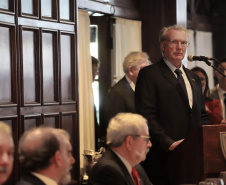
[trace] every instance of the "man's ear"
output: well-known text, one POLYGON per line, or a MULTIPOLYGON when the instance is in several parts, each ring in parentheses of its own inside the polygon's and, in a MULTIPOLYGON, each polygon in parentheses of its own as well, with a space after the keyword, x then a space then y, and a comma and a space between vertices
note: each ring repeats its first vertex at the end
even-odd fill
POLYGON ((162 52, 164 52, 164 47, 165 49, 164 44, 164 42, 162 40, 161 45, 162 52))
POLYGON ((129 66, 128 69, 130 75, 132 76, 133 74, 133 67, 131 66, 129 66))
POLYGON ((133 147, 134 140, 132 136, 127 136, 126 139, 125 143, 126 141, 126 146, 129 151, 131 151, 133 147))
POLYGON ((54 156, 51 158, 51 162, 54 163, 55 163, 56 166, 62 166, 62 157, 60 151, 58 151, 60 150, 56 151, 54 156))

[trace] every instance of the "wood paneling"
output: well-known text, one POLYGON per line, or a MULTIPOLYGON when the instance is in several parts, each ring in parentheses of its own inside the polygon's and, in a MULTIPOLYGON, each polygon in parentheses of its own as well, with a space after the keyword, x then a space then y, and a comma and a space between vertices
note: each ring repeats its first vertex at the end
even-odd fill
MULTIPOLYGON (((73 169, 72 177, 74 182, 79 182, 79 168, 80 164, 79 159, 79 136, 77 108, 77 72, 75 23, 75 0, 70 0, 65 3, 58 0, 1 0, 0 5, 0 56, 2 59, 0 71, 0 120, 9 124, 13 129, 13 136, 17 152, 18 143, 19 139, 23 132, 37 126, 43 125, 53 127, 66 129, 71 135, 73 154, 76 159, 73 169)), ((6 184, 9 185, 14 184, 21 177, 21 171, 19 166, 18 157, 16 151, 15 156, 14 170, 10 178, 6 184)))

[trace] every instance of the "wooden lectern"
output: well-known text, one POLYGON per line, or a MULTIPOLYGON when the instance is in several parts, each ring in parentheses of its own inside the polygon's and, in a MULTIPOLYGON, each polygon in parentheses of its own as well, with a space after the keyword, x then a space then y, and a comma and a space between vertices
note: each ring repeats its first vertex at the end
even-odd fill
POLYGON ((176 149, 169 153, 168 164, 168 169, 170 180, 172 185, 176 185, 190 183, 197 184, 201 181, 206 179, 208 177, 219 177, 219 173, 222 171, 226 171, 226 159, 225 159, 221 148, 220 139, 219 133, 226 132, 226 125, 206 125, 200 127, 195 131, 179 145, 176 149))

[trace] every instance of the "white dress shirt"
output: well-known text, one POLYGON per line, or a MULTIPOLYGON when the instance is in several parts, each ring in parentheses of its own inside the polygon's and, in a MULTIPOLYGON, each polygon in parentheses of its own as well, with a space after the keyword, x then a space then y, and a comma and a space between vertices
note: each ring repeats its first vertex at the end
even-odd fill
MULTIPOLYGON (((193 98, 192 89, 189 81, 184 70, 183 71, 183 66, 182 63, 179 69, 182 71, 182 76, 184 80, 188 96, 190 108, 192 108, 193 104, 193 98)), ((175 76, 177 79, 177 74, 175 72, 176 68, 177 69, 172 63, 167 60, 168 59, 163 58, 167 66, 168 66, 175 76)))

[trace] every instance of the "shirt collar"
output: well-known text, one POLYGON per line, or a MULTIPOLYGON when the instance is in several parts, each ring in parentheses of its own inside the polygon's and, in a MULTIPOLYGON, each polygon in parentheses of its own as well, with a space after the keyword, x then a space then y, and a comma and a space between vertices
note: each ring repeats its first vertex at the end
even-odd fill
POLYGON ((125 75, 126 78, 130 86, 135 93, 135 85, 132 80, 131 81, 127 75, 125 75))
MULTIPOLYGON (((163 59, 166 64, 170 69, 172 72, 176 74, 175 71, 177 68, 170 62, 165 58, 163 58, 163 59)), ((181 64, 180 68, 178 68, 182 71, 183 75, 185 73, 183 69, 183 65, 181 64)))
POLYGON ((52 179, 48 177, 35 172, 31 172, 32 174, 41 180, 47 185, 57 185, 57 183, 52 179))
POLYGON ((113 153, 114 151, 115 153, 121 160, 126 167, 129 173, 131 174, 132 172, 132 165, 122 156, 114 150, 112 148, 113 153))

